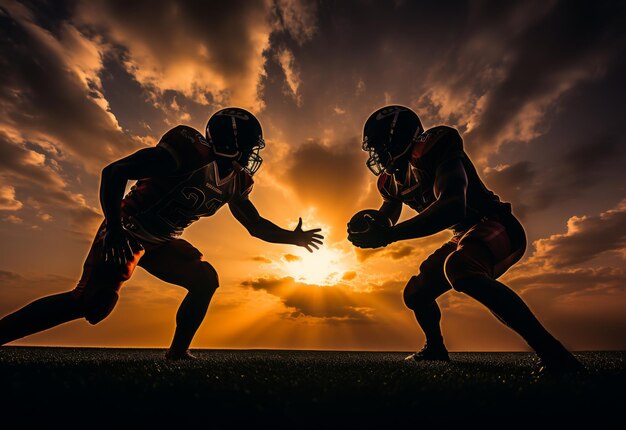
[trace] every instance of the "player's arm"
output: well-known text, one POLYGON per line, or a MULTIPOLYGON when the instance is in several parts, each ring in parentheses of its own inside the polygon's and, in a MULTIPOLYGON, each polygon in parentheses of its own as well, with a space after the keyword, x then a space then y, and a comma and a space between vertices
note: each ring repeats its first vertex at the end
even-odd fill
POLYGON ((300 218, 297 226, 293 231, 283 229, 261 216, 256 208, 248 198, 232 200, 229 204, 229 208, 234 216, 248 231, 251 235, 267 242, 278 243, 291 244, 304 247, 311 253, 313 248, 317 249, 322 243, 323 236, 319 234, 320 228, 304 231, 302 229, 302 219, 300 218))
POLYGON ((390 231, 390 242, 428 236, 446 229, 458 223, 464 219, 466 211, 466 193, 468 180, 461 158, 454 158, 440 165, 436 172, 434 190, 437 200, 416 216, 394 226, 390 231))
POLYGON ((379 211, 388 217, 391 221, 392 225, 394 225, 397 223, 402 211, 402 202, 399 201, 385 200, 379 209, 379 211))
POLYGON ((134 244, 131 236, 127 235, 122 227, 121 214, 121 204, 128 181, 150 177, 165 176, 174 173, 177 167, 177 163, 170 153, 161 147, 152 147, 140 150, 105 167, 102 172, 100 190, 100 201, 106 221, 105 258, 120 264, 125 264, 128 259, 132 258, 134 244))

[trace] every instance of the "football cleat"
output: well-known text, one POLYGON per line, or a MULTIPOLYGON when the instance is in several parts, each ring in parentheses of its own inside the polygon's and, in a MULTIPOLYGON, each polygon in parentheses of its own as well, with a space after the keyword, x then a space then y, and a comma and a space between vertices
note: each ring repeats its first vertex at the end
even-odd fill
POLYGON ((539 359, 537 374, 566 375, 586 372, 585 368, 573 354, 563 347, 563 348, 548 354, 542 354, 539 359))
POLYGON ((183 351, 177 351, 169 349, 168 349, 165 354, 165 358, 168 360, 175 361, 180 361, 193 360, 197 359, 197 357, 190 353, 189 350, 183 351))
POLYGON ((419 362, 424 361, 450 361, 449 355, 447 349, 443 345, 436 347, 431 347, 426 343, 421 350, 406 357, 405 356, 405 361, 415 361, 419 362))

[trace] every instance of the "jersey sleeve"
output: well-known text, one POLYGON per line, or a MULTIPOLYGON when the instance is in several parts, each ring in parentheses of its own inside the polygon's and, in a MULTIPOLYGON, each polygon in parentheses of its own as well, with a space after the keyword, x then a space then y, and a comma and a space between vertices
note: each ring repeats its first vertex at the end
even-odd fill
POLYGON ((431 129, 419 136, 411 155, 411 161, 414 166, 420 166, 434 173, 438 167, 447 162, 456 158, 464 158, 463 140, 457 130, 453 128, 444 126, 439 126, 431 129))
POLYGON ((178 172, 195 169, 193 168, 197 167, 198 163, 205 159, 208 152, 208 145, 202 135, 196 130, 190 127, 180 125, 170 130, 162 136, 157 146, 166 150, 175 159, 178 172))
POLYGON ((385 203, 391 202, 395 202, 400 201, 397 197, 393 192, 394 191, 390 188, 393 180, 391 176, 383 173, 378 177, 377 184, 377 188, 385 203))

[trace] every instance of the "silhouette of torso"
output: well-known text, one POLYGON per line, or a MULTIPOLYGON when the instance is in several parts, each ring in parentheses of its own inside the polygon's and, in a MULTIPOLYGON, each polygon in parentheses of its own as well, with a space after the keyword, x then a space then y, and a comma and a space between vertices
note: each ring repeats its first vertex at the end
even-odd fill
POLYGON ((185 228, 202 217, 207 217, 215 214, 217 210, 234 198, 244 198, 250 193, 253 183, 252 177, 244 170, 235 166, 224 177, 220 176, 218 165, 204 137, 195 129, 185 126, 178 126, 166 133, 158 144, 169 152, 177 162, 178 167, 174 175, 141 179, 133 186, 122 202, 122 210, 125 227, 144 239, 151 241, 164 241, 180 236, 185 228))
POLYGON ((423 211, 436 200, 435 191, 435 178, 439 167, 446 162, 456 158, 462 161, 468 179, 466 216, 464 220, 452 227, 454 231, 462 231, 470 227, 484 217, 498 213, 506 212, 510 213, 510 204, 501 202, 498 196, 488 189, 479 177, 473 164, 464 151, 461 137, 455 129, 444 126, 439 126, 427 130, 418 137, 411 151, 407 169, 401 173, 389 174, 384 172, 378 178, 378 189, 384 200, 402 202, 418 212, 423 211))

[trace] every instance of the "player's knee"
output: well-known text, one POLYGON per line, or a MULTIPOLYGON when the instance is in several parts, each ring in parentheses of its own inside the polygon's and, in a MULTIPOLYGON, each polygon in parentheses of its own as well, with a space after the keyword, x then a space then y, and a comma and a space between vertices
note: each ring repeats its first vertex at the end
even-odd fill
POLYGON ((465 280, 478 276, 485 275, 484 271, 479 263, 475 261, 471 256, 461 250, 462 251, 455 251, 448 256, 444 264, 444 273, 449 283, 456 291, 463 292, 466 284, 465 280))
POLYGON ((425 287, 424 276, 420 274, 421 275, 416 276, 412 276, 405 287, 403 291, 403 297, 405 305, 410 309, 414 310, 419 310, 423 306, 429 303, 424 293, 425 287))
POLYGON ((96 325, 110 315, 117 303, 119 298, 119 295, 117 291, 109 290, 101 290, 94 294, 81 297, 84 318, 92 325, 96 325))
POLYGON ((187 286, 188 290, 198 296, 205 297, 209 300, 219 286, 219 279, 218 274, 214 267, 206 262, 201 262, 201 268, 187 286))

